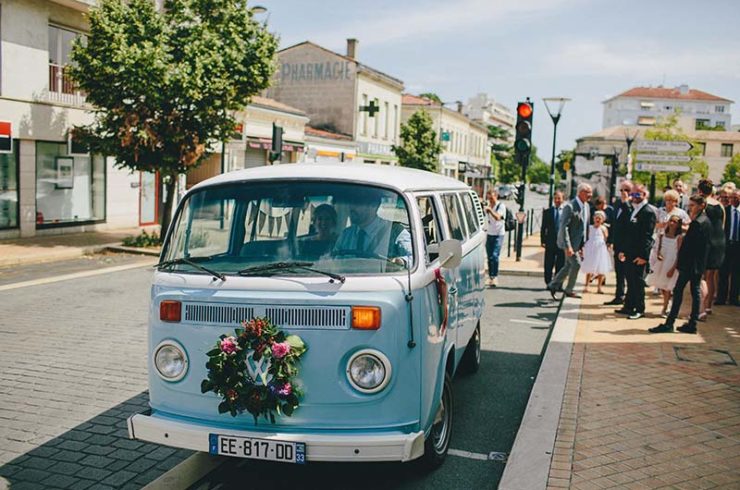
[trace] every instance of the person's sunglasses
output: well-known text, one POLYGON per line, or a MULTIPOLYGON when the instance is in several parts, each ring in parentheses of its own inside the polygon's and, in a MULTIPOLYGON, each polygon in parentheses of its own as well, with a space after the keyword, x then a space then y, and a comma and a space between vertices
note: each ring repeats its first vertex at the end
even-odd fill
POLYGON ((633 192, 628 195, 632 198, 638 198, 642 197, 642 194, 638 192, 633 192))
POLYGON ((620 192, 625 192, 629 193, 630 191, 630 189, 620 189, 620 192))

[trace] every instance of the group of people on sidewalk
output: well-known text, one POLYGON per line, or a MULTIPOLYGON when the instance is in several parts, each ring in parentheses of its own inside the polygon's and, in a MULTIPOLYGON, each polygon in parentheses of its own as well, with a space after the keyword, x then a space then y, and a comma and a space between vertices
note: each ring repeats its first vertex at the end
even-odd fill
POLYGON ((560 192, 553 194, 553 206, 544 210, 541 232, 541 243, 545 250, 545 282, 553 299, 559 291, 568 297, 580 297, 574 290, 579 271, 586 273, 586 292, 591 281, 596 279, 597 293, 601 293, 606 276, 613 270, 616 276, 616 296, 604 305, 621 306, 615 312, 633 320, 645 317, 645 286, 651 286, 663 296, 661 316, 666 320, 649 331, 653 333, 672 332, 681 309, 684 289, 690 284, 691 306, 688 322, 677 330, 687 333, 697 333, 697 322, 712 314, 712 305, 719 304, 740 305, 738 294, 740 279, 740 191, 729 182, 717 193, 711 180, 705 179, 699 182, 696 194, 688 196, 681 180, 674 181, 674 187, 664 193, 662 206, 658 208, 648 203, 648 193, 643 185, 624 180, 619 187, 620 198, 613 208, 601 197, 591 204, 592 188, 584 182, 577 187, 577 197, 565 203, 560 192))

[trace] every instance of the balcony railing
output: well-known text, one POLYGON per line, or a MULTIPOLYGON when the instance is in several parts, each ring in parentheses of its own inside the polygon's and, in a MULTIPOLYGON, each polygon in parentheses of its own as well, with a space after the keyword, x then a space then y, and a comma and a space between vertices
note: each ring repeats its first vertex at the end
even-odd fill
POLYGON ((70 105, 81 106, 85 104, 85 94, 78 89, 76 85, 67 72, 67 66, 49 63, 49 88, 47 98, 47 102, 67 104, 70 105))

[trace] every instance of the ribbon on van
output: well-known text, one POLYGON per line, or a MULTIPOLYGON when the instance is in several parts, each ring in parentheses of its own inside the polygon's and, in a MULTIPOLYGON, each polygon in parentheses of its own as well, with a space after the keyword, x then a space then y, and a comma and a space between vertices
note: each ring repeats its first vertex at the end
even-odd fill
POLYGON ((448 305, 449 307, 448 286, 440 268, 436 268, 434 271, 438 297, 438 301, 440 306, 440 315, 441 319, 440 326, 440 336, 445 334, 448 322, 448 305))

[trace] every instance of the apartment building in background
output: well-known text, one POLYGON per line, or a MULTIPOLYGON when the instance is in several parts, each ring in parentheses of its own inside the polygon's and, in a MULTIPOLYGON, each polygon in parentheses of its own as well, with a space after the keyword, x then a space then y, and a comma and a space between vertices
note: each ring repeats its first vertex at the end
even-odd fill
POLYGON ((673 88, 661 87, 636 87, 603 101, 603 129, 615 126, 653 126, 665 117, 678 114, 680 126, 687 131, 712 129, 724 131, 731 129, 731 100, 691 88, 687 84, 673 88))

